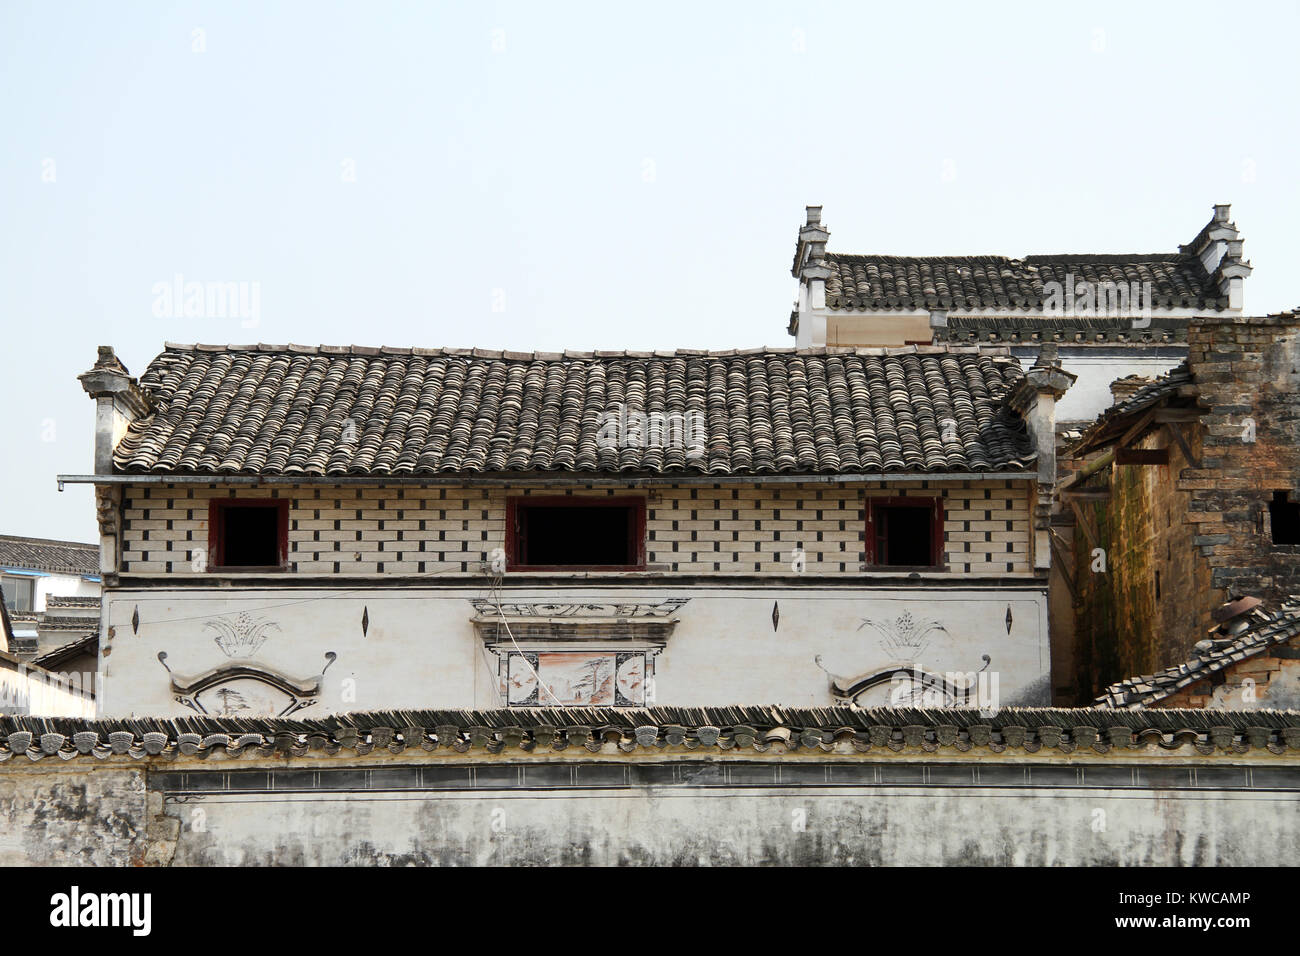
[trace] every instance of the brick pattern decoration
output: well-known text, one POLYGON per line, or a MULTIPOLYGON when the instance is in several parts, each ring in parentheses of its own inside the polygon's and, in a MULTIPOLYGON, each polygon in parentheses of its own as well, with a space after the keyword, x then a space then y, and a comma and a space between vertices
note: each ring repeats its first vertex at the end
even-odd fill
POLYGON ((647 495, 647 570, 684 573, 790 574, 796 549, 803 548, 806 574, 863 574, 866 496, 941 495, 945 498, 945 553, 950 573, 985 577, 1031 573, 1029 483, 998 480, 916 481, 862 487, 720 485, 709 487, 666 487, 653 490, 357 486, 330 487, 300 486, 241 488, 167 485, 129 486, 124 490, 123 573, 193 575, 199 573, 208 544, 208 501, 215 496, 289 498, 289 570, 303 574, 477 574, 505 542, 506 496, 571 494, 576 496, 647 495))

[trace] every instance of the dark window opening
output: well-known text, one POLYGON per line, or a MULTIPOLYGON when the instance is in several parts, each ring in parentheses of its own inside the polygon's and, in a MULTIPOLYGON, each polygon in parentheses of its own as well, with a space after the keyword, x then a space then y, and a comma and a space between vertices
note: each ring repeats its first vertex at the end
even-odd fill
POLYGON ((555 568, 581 567, 588 568, 634 568, 642 565, 641 551, 644 523, 644 502, 640 499, 630 500, 596 499, 592 502, 576 503, 574 498, 563 498, 560 503, 535 500, 515 500, 510 503, 509 529, 512 539, 510 550, 511 564, 516 567, 555 568))
POLYGON ((1285 491, 1275 491, 1269 507, 1273 544, 1300 544, 1300 502, 1289 501, 1289 493, 1285 491))
POLYGON ((886 567, 934 568, 943 564, 942 503, 938 498, 890 498, 876 500, 869 505, 868 546, 868 564, 886 567))
POLYGON ((279 568, 285 563, 287 539, 287 501, 270 500, 256 503, 218 500, 213 502, 210 522, 214 537, 213 562, 217 567, 236 568, 279 568))
POLYGON ((4 577, 0 584, 3 588, 5 604, 10 611, 29 612, 34 610, 35 580, 30 578, 10 577, 4 577))

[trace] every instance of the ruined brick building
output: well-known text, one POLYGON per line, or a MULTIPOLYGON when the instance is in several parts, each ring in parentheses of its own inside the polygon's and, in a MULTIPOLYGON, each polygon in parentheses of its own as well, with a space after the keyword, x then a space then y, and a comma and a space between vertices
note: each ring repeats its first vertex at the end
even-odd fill
MULTIPOLYGON (((1128 395, 1087 428, 1073 450, 1075 471, 1059 489, 1072 517, 1075 562, 1068 578, 1075 595, 1077 638, 1072 660, 1079 698, 1088 700, 1116 681, 1177 666, 1197 656, 1196 649, 1222 622, 1221 606, 1241 596, 1261 599, 1265 609, 1278 615, 1300 590, 1300 315, 1287 313, 1265 317, 1200 317, 1189 322, 1187 363, 1128 395)), ((1289 681, 1284 697, 1271 700, 1261 685, 1257 706, 1296 706, 1300 701, 1289 681)), ((1280 646, 1275 662, 1294 652, 1280 646)))

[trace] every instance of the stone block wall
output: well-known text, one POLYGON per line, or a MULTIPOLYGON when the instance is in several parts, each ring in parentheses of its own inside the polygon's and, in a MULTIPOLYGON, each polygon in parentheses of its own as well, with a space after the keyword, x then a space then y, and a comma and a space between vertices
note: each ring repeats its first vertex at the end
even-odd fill
MULTIPOLYGON (((1189 612, 1207 601, 1210 573, 1194 542, 1203 512, 1189 512, 1190 494, 1179 489, 1178 475, 1190 466, 1177 444, 1163 428, 1147 435, 1134 446, 1148 450, 1165 449, 1169 456, 1169 466, 1115 465, 1110 472, 1110 500, 1080 502, 1080 507, 1098 535, 1095 545, 1076 522, 1074 542, 1075 573, 1080 599, 1075 615, 1074 673, 1078 695, 1068 703, 1085 705, 1111 683, 1131 676, 1152 672, 1187 659, 1208 628, 1199 629, 1199 614, 1189 612)), ((1176 425, 1190 441, 1195 438, 1195 426, 1176 425)))
POLYGON ((1250 594, 1276 605, 1300 590, 1300 545, 1274 544, 1268 505, 1275 491, 1288 491, 1291 501, 1300 500, 1300 315, 1289 314, 1258 318, 1193 322, 1189 330, 1189 357, 1203 403, 1209 406, 1200 443, 1202 469, 1188 469, 1179 476, 1178 489, 1188 493, 1189 522, 1194 518, 1198 530, 1193 542, 1209 570, 1209 600, 1197 601, 1195 626, 1203 633, 1212 626, 1210 611, 1231 594, 1250 594))
MULTIPOLYGON (((1198 462, 1187 458, 1165 426, 1150 431, 1133 447, 1168 450, 1168 466, 1111 465, 1109 500, 1080 503, 1098 533, 1096 545, 1075 525, 1075 571, 1080 598, 1075 618, 1079 703, 1086 703, 1112 682, 1179 664, 1191 656, 1194 645, 1214 627, 1213 611, 1234 596, 1255 595, 1274 607, 1300 591, 1300 546, 1274 543, 1268 506, 1275 491, 1288 491, 1292 501, 1300 500, 1300 316, 1194 318, 1189 327, 1189 363, 1202 405, 1209 409, 1199 423, 1176 424, 1198 462), (1105 571, 1095 571, 1094 547, 1105 550, 1105 571)), ((1185 695, 1185 707, 1213 698, 1232 699, 1228 692, 1206 687, 1205 692, 1185 695)))

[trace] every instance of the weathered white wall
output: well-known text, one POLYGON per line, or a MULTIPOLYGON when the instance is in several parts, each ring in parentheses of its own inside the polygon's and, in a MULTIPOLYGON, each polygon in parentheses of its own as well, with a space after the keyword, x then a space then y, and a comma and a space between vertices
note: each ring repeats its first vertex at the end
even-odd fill
MULTIPOLYGON (((1091 421, 1113 405, 1113 397, 1109 387, 1114 380, 1132 375, 1154 378, 1177 366, 1183 359, 1175 357, 1142 358, 1125 356, 1118 357, 1078 358, 1066 354, 1062 358, 1063 368, 1079 377, 1056 406, 1057 422, 1078 421, 1091 421)), ((1020 359, 1025 368, 1032 366, 1034 359, 1030 357, 1020 359)))
POLYGON ((0 658, 0 714, 28 714, 53 717, 94 717, 96 713, 94 676, 72 671, 52 672, 35 667, 6 654, 0 658))
MULTIPOLYGON (((500 597, 505 602, 606 603, 690 598, 674 615, 680 621, 655 663, 654 704, 687 706, 738 704, 830 705, 833 701, 828 673, 847 679, 913 663, 932 673, 995 671, 1001 706, 1049 703, 1046 594, 1042 588, 798 587, 782 584, 725 587, 666 583, 662 587, 508 586, 500 597)), ((472 586, 337 589, 191 587, 110 591, 105 603, 101 711, 103 715, 184 715, 193 712, 171 698, 170 675, 157 656, 162 651, 171 670, 187 677, 238 661, 252 662, 301 681, 322 673, 329 652, 338 656, 325 672, 319 701, 307 713, 396 708, 487 708, 501 706, 495 662, 469 621, 475 611, 469 599, 490 597, 487 578, 472 586), (254 652, 228 656, 218 644, 219 619, 264 638, 254 652)), ((627 643, 592 640, 582 646, 631 649, 627 643)))
POLYGON ((0 765, 0 866, 63 865, 109 866, 134 864, 143 859, 146 833, 146 772, 142 766, 101 767, 79 760, 72 766, 36 766, 20 757, 25 766, 12 761, 0 765))
POLYGON ((80 575, 41 572, 22 576, 31 578, 34 582, 32 610, 36 612, 46 612, 48 598, 52 596, 65 597, 92 597, 100 595, 101 585, 99 581, 89 581, 80 575))
MULTIPOLYGON (((884 496, 943 497, 946 574, 977 576, 1032 575, 1030 518, 1032 475, 1022 480, 936 478, 828 484, 819 482, 759 486, 738 482, 710 487, 681 486, 618 490, 620 494, 646 500, 646 558, 649 570, 686 573, 789 573, 794 550, 803 548, 808 572, 859 578, 863 569, 866 499, 884 496)), ((335 581, 354 574, 475 574, 506 545, 507 499, 532 495, 610 496, 614 489, 375 486, 229 487, 215 483, 204 487, 157 485, 124 488, 122 574, 213 577, 208 525, 210 500, 215 497, 266 498, 277 496, 289 501, 288 564, 293 573, 320 575, 335 581)))
MULTIPOLYGON (((1217 788, 1208 783, 1195 789, 925 786, 624 786, 607 789, 529 790, 366 790, 366 770, 356 769, 357 787, 325 791, 175 792, 159 789, 153 774, 217 775, 248 764, 72 760, 34 763, 23 759, 0 763, 0 865, 268 865, 591 864, 1088 865, 1291 866, 1300 852, 1300 797, 1294 789, 1217 788)), ((511 779, 519 768, 498 759, 465 761, 480 778, 511 779)), ((727 761, 732 776, 773 772, 759 762, 727 761)), ((1023 774, 1070 769, 1060 760, 1024 761, 1023 774)), ((305 773, 334 766, 333 760, 294 763, 305 773)), ((1145 769, 1172 762, 1166 754, 1141 759, 1145 769)), ((1256 766, 1287 766, 1285 758, 1266 758, 1256 766)), ((1222 758, 1211 758, 1201 768, 1220 767, 1222 758)))
POLYGON ((287 865, 624 865, 803 864, 812 865, 1248 866, 1292 865, 1300 848, 1300 817, 1296 794, 1130 791, 890 789, 864 787, 844 789, 795 788, 422 794, 380 793, 213 795, 182 804, 168 801, 167 813, 181 821, 175 864, 254 866, 287 865), (204 830, 195 833, 192 816, 201 807, 204 830))
POLYGON ((99 581, 88 581, 80 575, 48 574, 37 579, 35 598, 35 611, 45 611, 47 598, 51 596, 72 597, 92 597, 100 595, 101 585, 99 581))

